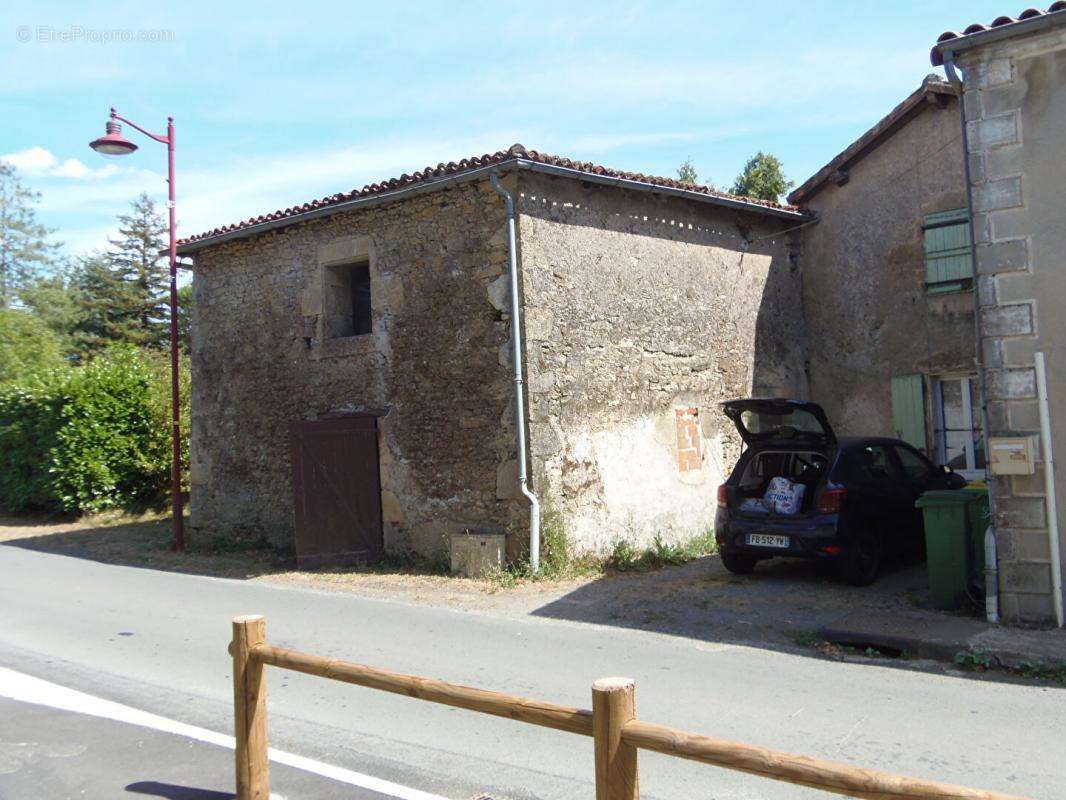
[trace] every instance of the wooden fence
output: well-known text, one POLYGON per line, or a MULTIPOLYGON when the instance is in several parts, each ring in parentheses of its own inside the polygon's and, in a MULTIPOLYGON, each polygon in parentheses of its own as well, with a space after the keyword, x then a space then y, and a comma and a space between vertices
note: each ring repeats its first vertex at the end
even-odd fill
POLYGON ((638 750, 645 749, 841 795, 872 800, 1027 800, 1013 796, 903 776, 704 736, 636 719, 634 681, 624 678, 605 678, 592 684, 592 710, 580 709, 389 671, 272 646, 265 639, 265 617, 245 616, 234 619, 232 644, 236 738, 236 800, 269 800, 269 783, 265 670, 268 665, 388 692, 593 738, 596 800, 638 800, 638 750))

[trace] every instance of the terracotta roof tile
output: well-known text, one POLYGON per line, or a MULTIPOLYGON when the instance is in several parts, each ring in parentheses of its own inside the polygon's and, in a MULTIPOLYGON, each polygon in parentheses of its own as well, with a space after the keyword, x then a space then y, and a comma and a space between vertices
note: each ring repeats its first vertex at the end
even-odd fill
POLYGON ((931 52, 931 61, 934 66, 939 66, 944 62, 937 46, 945 42, 984 32, 992 29, 1014 24, 1037 17, 1045 16, 1049 14, 1066 11, 1066 0, 1057 0, 1044 11, 1034 8, 1029 8, 1019 13, 1017 17, 1001 16, 996 18, 988 25, 977 23, 971 24, 960 33, 952 31, 946 31, 939 36, 931 52))
POLYGON ((581 161, 528 149, 516 143, 506 150, 426 167, 415 172, 364 186, 360 189, 333 195, 251 218, 184 238, 178 242, 179 247, 261 224, 283 220, 307 212, 374 195, 385 194, 392 191, 487 166, 518 160, 523 160, 572 169, 579 172, 637 182, 659 187, 681 189, 728 200, 735 200, 776 210, 797 211, 795 207, 748 197, 738 197, 717 191, 707 186, 686 184, 675 179, 617 170, 590 162, 581 161))

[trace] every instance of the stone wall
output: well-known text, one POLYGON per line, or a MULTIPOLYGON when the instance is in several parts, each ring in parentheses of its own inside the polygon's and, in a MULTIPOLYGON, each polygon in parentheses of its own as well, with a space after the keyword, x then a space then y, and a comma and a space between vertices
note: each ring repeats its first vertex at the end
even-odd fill
MULTIPOLYGON (((820 221, 802 231, 801 261, 804 278, 804 304, 810 338, 811 397, 823 406, 837 434, 894 436, 890 379, 903 374, 964 375, 976 372, 972 292, 934 295, 926 290, 922 219, 927 214, 966 207, 965 183, 957 100, 949 99, 945 109, 926 103, 918 114, 849 169, 849 180, 842 185, 827 183, 806 201, 820 221)), ((932 426, 927 424, 927 452, 933 453, 932 426)))
MULTIPOLYGON (((1040 432, 1033 356, 1040 350, 1046 354, 1053 452, 1066 453, 1066 322, 1061 309, 1066 308, 1066 220, 1062 200, 1066 169, 1066 26, 1059 25, 1042 33, 1016 37, 961 52, 959 59, 965 78, 964 108, 967 119, 981 295, 982 346, 987 371, 989 424, 993 435, 1026 436, 1040 432)), ((1043 458, 1034 476, 995 477, 1002 616, 1009 622, 1047 622, 1053 614, 1043 458)), ((1060 540, 1066 529, 1066 469, 1056 472, 1055 494, 1058 499, 1060 540)))
POLYGON ((806 396, 805 357, 799 275, 791 264, 788 244, 776 232, 795 224, 691 202, 524 173, 520 177, 520 232, 530 440, 534 485, 550 515, 557 517, 576 546, 603 551, 622 539, 644 546, 658 533, 668 542, 706 531, 713 523, 717 486, 728 475, 739 453, 739 437, 716 403, 753 394, 806 396))
POLYGON ((471 525, 502 525, 523 517, 523 505, 497 496, 498 467, 514 458, 510 375, 501 358, 510 334, 498 282, 507 265, 503 204, 486 181, 360 211, 345 213, 206 249, 197 254, 194 278, 191 529, 268 538, 279 547, 293 545, 293 512, 289 428, 294 422, 340 412, 369 411, 379 415, 382 500, 386 547, 435 554, 443 550, 448 531, 471 525), (370 264, 373 334, 329 339, 331 266, 365 260, 370 264))

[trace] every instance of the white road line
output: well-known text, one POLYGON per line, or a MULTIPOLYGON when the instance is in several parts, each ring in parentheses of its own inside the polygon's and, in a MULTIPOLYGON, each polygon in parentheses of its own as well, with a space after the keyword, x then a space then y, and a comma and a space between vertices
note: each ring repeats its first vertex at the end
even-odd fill
MULTIPOLYGON (((5 668, 0 667, 0 696, 20 701, 112 720, 165 732, 232 749, 235 745, 234 737, 177 721, 87 694, 5 668)), ((446 800, 440 796, 270 747, 269 756, 271 761, 402 800, 446 800)))

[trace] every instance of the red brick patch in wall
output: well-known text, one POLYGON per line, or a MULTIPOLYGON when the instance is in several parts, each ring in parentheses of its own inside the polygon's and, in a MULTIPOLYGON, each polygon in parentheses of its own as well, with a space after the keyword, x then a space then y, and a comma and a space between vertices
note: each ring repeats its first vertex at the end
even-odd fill
POLYGON ((676 419, 677 453, 679 472, 685 472, 700 469, 702 465, 702 460, 698 414, 698 409, 693 407, 675 409, 676 419))

